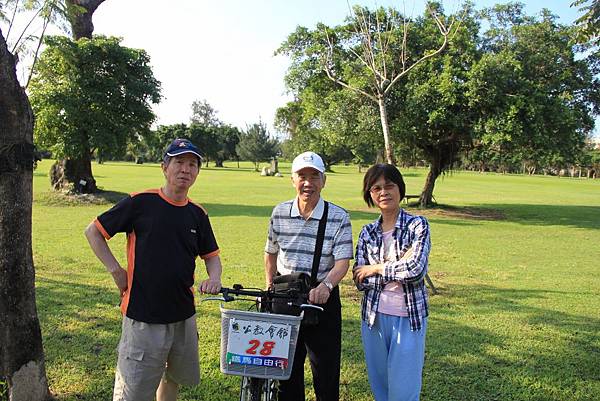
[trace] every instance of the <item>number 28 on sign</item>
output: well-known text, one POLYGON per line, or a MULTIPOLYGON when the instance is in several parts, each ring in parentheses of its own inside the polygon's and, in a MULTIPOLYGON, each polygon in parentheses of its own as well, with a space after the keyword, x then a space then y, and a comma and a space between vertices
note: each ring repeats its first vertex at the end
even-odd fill
POLYGON ((229 323, 227 350, 227 363, 231 363, 269 367, 275 367, 283 369, 287 368, 290 342, 291 329, 291 325, 268 323, 270 322, 231 319, 229 323))

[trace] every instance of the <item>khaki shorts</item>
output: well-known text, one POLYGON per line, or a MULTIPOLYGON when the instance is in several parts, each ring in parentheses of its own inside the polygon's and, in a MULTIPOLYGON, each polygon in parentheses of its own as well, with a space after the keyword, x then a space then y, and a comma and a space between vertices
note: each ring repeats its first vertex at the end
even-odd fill
POLYGON ((113 401, 140 401, 153 400, 161 379, 164 375, 165 380, 185 385, 198 385, 200 377, 198 354, 198 335, 195 315, 183 321, 169 324, 150 324, 133 320, 124 316, 122 326, 122 333, 119 345, 119 352, 113 397, 113 401))

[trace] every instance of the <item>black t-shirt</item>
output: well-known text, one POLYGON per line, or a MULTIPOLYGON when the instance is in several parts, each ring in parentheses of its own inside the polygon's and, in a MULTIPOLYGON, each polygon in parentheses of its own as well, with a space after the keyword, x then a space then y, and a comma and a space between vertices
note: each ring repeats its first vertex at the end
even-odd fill
POLYGON ((188 200, 179 203, 169 199, 159 190, 149 190, 126 197, 94 221, 96 225, 105 237, 109 239, 119 232, 127 232, 128 289, 123 298, 121 308, 124 314, 132 319, 148 323, 171 323, 184 320, 192 316, 195 312, 193 293, 195 262, 197 255, 206 258, 217 255, 219 251, 207 214, 204 209, 188 200))

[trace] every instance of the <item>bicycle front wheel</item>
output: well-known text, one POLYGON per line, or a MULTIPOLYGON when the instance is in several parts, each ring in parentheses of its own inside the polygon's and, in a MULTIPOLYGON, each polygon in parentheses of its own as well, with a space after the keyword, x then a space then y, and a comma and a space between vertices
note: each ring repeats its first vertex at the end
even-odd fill
POLYGON ((240 401, 264 401, 263 393, 263 389, 264 379, 252 378, 243 376, 242 378, 240 392, 240 401))
POLYGON ((240 392, 240 401, 277 401, 277 392, 275 386, 275 381, 270 379, 263 379, 247 377, 242 377, 240 392))

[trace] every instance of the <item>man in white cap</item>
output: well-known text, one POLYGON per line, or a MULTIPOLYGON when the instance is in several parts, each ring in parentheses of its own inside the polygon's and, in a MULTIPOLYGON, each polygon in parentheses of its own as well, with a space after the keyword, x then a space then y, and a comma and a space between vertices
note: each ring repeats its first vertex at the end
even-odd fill
POLYGON ((296 190, 297 195, 295 199, 277 205, 272 212, 265 249, 265 271, 267 287, 272 287, 274 275, 301 272, 311 275, 317 232, 320 220, 327 218, 321 256, 317 273, 317 285, 309 292, 309 302, 324 307, 324 312, 320 314, 318 325, 312 326, 302 326, 299 335, 290 379, 280 382, 279 401, 305 401, 304 384, 304 364, 307 354, 311 364, 315 392, 317 401, 339 401, 339 386, 341 343, 341 307, 338 283, 344 278, 349 266, 349 261, 353 256, 352 233, 349 215, 345 210, 338 206, 323 200, 320 195, 326 181, 324 162, 320 156, 312 152, 304 152, 295 158, 292 165, 292 184, 296 190), (326 218, 323 214, 327 210, 326 218))
POLYGON ((199 284, 199 292, 217 294, 221 286, 221 266, 218 247, 206 211, 187 197, 189 190, 198 176, 201 159, 198 149, 187 139, 176 139, 167 147, 162 165, 165 183, 162 187, 132 194, 98 217, 87 227, 85 234, 93 251, 111 274, 120 292, 123 320, 113 397, 114 401, 152 400, 156 394, 156 401, 176 401, 179 385, 197 385, 199 381, 198 340, 193 292, 195 260, 198 255, 205 261, 208 278, 199 284), (122 268, 108 246, 107 240, 121 231, 127 234, 127 270, 122 268))

